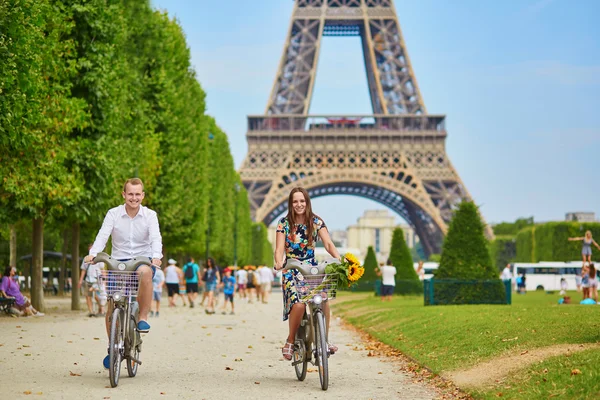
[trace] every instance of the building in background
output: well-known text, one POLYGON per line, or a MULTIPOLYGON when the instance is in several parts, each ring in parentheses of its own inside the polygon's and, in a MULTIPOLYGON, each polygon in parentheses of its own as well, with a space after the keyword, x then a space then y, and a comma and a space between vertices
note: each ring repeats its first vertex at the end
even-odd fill
POLYGON ((595 213, 593 212, 569 212, 571 213, 566 213, 565 220, 567 221, 588 222, 596 222, 595 213))
POLYGON ((347 244, 349 248, 355 248, 360 250, 360 253, 365 255, 369 246, 373 247, 377 255, 378 260, 385 262, 389 256, 393 232, 396 227, 402 228, 405 236, 405 240, 409 248, 413 248, 418 241, 418 237, 410 226, 405 224, 400 225, 396 224, 396 216, 389 213, 389 210, 366 210, 362 216, 358 218, 357 223, 347 228, 347 244))

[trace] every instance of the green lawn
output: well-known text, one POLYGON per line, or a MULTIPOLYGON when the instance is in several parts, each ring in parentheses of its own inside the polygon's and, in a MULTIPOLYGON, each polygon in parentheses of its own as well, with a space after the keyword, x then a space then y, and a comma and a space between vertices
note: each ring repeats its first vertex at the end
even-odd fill
MULTIPOLYGON (((561 343, 575 344, 582 343, 594 343, 600 340, 600 306, 557 305, 558 295, 549 295, 542 292, 530 292, 525 295, 513 295, 513 305, 423 306, 423 297, 396 297, 390 302, 383 303, 374 296, 359 298, 359 294, 343 293, 334 308, 345 320, 371 334, 379 340, 400 350, 436 373, 469 367, 507 352, 514 352, 561 343)), ((579 299, 580 295, 574 292, 569 294, 574 300, 579 299)))
POLYGON ((515 376, 504 384, 492 390, 484 391, 477 391, 472 394, 476 397, 483 399, 495 399, 499 397, 507 399, 526 399, 530 400, 554 398, 567 399, 600 399, 600 350, 596 349, 573 354, 569 356, 564 355, 550 358, 540 363, 535 364, 515 376))

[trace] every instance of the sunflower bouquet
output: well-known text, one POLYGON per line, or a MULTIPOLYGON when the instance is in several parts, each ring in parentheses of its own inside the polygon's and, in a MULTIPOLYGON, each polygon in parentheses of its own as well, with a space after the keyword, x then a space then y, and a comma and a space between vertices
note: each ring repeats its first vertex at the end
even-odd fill
POLYGON ((339 264, 334 264, 327 266, 326 271, 325 269, 326 274, 338 274, 338 287, 342 288, 354 286, 363 275, 365 270, 356 257, 350 253, 346 253, 339 264))

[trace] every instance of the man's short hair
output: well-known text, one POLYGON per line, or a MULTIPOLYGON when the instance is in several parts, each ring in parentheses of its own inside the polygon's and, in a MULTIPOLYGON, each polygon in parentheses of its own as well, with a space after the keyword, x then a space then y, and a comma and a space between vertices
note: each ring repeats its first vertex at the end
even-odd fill
POLYGON ((141 185, 142 187, 142 191, 144 190, 144 186, 142 180, 138 178, 129 178, 125 183, 123 187, 123 192, 126 192, 126 188, 127 184, 136 185, 141 185))

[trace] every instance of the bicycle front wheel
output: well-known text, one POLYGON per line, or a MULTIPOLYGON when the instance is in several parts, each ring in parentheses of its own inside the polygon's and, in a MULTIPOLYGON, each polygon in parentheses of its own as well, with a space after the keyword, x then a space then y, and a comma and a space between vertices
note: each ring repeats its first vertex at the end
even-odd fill
POLYGON ((325 320, 322 312, 317 312, 315 316, 315 333, 316 361, 318 365, 320 381, 322 390, 327 390, 328 386, 328 350, 325 320))
POLYGON ((122 357, 121 349, 123 348, 124 338, 123 326, 122 313, 120 308, 115 308, 112 315, 109 345, 109 363, 110 361, 109 373, 110 383, 113 388, 117 386, 119 380, 122 357))
POLYGON ((141 343, 138 342, 138 338, 139 334, 136 329, 139 316, 139 307, 137 303, 133 303, 131 308, 129 326, 129 331, 127 341, 128 345, 126 346, 127 354, 127 360, 126 364, 129 377, 135 377, 137 373, 138 368, 138 364, 135 360, 139 360, 141 343))

